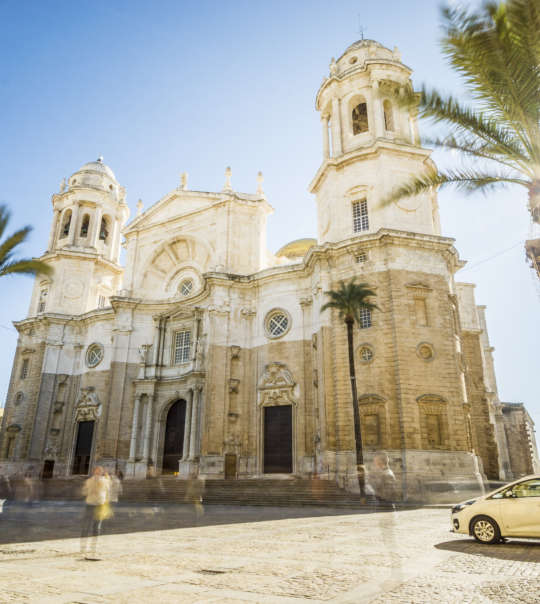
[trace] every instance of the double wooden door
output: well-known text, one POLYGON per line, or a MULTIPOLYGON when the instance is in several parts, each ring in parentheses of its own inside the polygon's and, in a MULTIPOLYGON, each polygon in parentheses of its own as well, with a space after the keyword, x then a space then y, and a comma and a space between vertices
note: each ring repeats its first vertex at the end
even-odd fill
POLYGON ((293 469, 292 416, 292 406, 288 405, 278 406, 264 407, 264 432, 263 459, 264 473, 292 473, 293 469))

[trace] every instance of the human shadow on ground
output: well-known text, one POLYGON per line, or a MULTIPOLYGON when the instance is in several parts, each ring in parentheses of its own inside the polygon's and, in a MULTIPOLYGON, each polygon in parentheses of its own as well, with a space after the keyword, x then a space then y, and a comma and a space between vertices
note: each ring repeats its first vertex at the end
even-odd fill
MULTIPOLYGON (((382 512, 380 508, 368 506, 357 509, 345 509, 326 507, 287 507, 253 506, 178 504, 145 505, 123 503, 115 506, 113 518, 103 522, 101 534, 105 535, 130 533, 232 524, 292 519, 303 519, 330 516, 347 516, 382 512)), ((58 539, 76 538, 80 536, 82 519, 84 514, 84 504, 79 502, 38 502, 31 504, 7 502, 0 517, 0 545, 33 542, 58 539)))
POLYGON ((489 545, 479 543, 472 539, 463 538, 441 543, 434 545, 438 549, 463 554, 494 558, 509 561, 521 561, 540 562, 540 540, 528 540, 512 539, 504 543, 489 545), (523 548, 527 549, 525 555, 523 548))

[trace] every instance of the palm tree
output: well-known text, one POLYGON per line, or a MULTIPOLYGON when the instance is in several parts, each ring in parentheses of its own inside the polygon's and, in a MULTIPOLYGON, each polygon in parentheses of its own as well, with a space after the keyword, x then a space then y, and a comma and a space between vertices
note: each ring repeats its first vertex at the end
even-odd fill
POLYGON ((453 184, 467 193, 479 190, 485 191, 507 184, 521 185, 528 190, 529 208, 534 222, 540 223, 540 3, 536 0, 509 0, 499 3, 487 0, 477 12, 470 12, 465 9, 444 7, 442 11, 444 34, 442 48, 451 65, 464 79, 472 104, 468 105, 455 98, 424 87, 418 95, 410 91, 403 101, 410 106, 417 105, 420 116, 450 127, 450 133, 445 137, 432 139, 426 142, 440 147, 461 152, 470 158, 482 160, 466 168, 442 171, 433 167, 395 189, 385 201, 386 203, 413 196, 439 186, 453 184))
POLYGON ((30 258, 22 258, 18 259, 14 258, 14 252, 17 247, 26 240, 28 235, 32 231, 32 226, 26 226, 12 234, 2 241, 10 218, 10 213, 5 205, 0 205, 0 277, 10 274, 32 274, 30 275, 43 274, 48 275, 52 273, 52 268, 41 261, 30 258))
MULTIPOLYGON (((347 329, 349 368, 353 408, 356 460, 357 466, 363 466, 362 438, 357 393, 354 356, 353 328, 355 321, 361 325, 361 310, 371 310, 379 308, 369 300, 377 295, 370 289, 368 283, 356 283, 356 278, 352 277, 348 282, 340 281, 338 289, 324 292, 331 299, 321 307, 321 312, 330 308, 337 309, 339 318, 345 321, 347 329)), ((364 477, 362 473, 359 477, 361 495, 364 496, 364 477)))

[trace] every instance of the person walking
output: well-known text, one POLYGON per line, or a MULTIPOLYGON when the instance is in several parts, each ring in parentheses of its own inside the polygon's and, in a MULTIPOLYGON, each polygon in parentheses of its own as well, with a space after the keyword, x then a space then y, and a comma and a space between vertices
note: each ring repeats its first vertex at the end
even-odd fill
POLYGON ((94 469, 92 477, 88 478, 83 485, 82 492, 85 497, 86 504, 83 519, 81 537, 81 554, 88 560, 98 560, 97 555, 97 540, 101 531, 102 520, 106 519, 110 498, 111 483, 101 466, 98 466, 94 469))

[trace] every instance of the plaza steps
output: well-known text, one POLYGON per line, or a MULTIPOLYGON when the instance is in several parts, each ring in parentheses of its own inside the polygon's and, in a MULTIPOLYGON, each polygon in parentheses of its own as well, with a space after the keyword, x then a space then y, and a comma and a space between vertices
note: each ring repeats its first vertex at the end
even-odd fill
MULTIPOLYGON (((143 480, 123 480, 123 493, 120 498, 121 503, 166 504, 195 503, 202 494, 203 504, 230 505, 278 506, 325 506, 356 507, 360 504, 358 497, 341 489, 333 481, 312 479, 267 479, 213 480, 199 481, 182 480, 172 477, 160 477, 143 480)), ((81 491, 84 479, 80 478, 61 479, 57 478, 42 481, 35 484, 33 498, 43 500, 82 501, 81 491)), ((15 500, 23 500, 28 497, 26 485, 17 482, 12 485, 15 500)))

